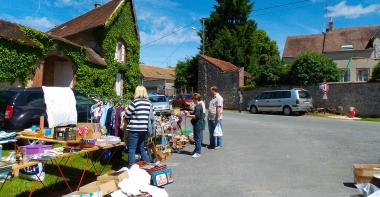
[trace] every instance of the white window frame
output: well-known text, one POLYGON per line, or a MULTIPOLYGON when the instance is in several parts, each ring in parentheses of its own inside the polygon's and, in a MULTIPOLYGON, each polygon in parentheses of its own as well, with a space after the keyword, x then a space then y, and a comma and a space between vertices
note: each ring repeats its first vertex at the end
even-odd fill
POLYGON ((349 82, 350 80, 350 69, 348 68, 342 68, 344 69, 340 69, 341 76, 340 81, 343 82, 349 82), (344 74, 344 76, 341 75, 344 74))
POLYGON ((125 61, 126 57, 125 46, 123 42, 119 41, 120 42, 117 42, 115 50, 115 56, 114 60, 115 60, 120 63, 124 63, 123 64, 127 61, 125 61))
POLYGON ((356 73, 356 78, 358 82, 365 82, 369 80, 370 78, 370 69, 368 68, 357 68, 356 73), (367 80, 362 80, 360 79, 361 77, 359 74, 360 71, 362 71, 365 70, 367 71, 367 80))
POLYGON ((123 96, 124 85, 122 84, 124 84, 123 75, 121 73, 117 73, 116 77, 115 86, 116 95, 119 96, 123 96))

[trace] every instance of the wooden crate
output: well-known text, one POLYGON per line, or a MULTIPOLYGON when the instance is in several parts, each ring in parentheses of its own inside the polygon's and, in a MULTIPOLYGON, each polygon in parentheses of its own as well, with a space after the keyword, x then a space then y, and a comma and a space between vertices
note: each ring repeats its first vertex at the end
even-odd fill
POLYGON ((375 179, 373 175, 376 174, 380 174, 380 164, 354 164, 354 182, 357 183, 369 183, 375 181, 374 179, 375 179))

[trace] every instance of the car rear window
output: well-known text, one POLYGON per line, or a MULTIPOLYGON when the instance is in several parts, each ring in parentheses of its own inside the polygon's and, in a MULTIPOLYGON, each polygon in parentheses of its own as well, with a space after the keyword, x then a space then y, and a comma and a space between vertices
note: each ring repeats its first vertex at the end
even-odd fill
POLYGON ((9 91, 0 91, 0 105, 4 105, 8 104, 16 93, 17 92, 9 91))
POLYGON ((298 91, 299 97, 301 99, 310 99, 311 97, 308 91, 298 91))
POLYGON ((27 100, 27 105, 30 106, 39 107, 43 107, 45 104, 44 100, 44 96, 42 92, 40 93, 32 93, 28 95, 27 100))
POLYGON ((154 103, 159 102, 167 102, 167 100, 165 96, 156 96, 152 97, 149 97, 149 100, 154 103))

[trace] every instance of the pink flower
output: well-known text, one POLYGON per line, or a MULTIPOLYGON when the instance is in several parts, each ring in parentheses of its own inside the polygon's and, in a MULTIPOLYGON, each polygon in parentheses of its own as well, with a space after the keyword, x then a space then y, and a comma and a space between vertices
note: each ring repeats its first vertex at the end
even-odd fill
POLYGON ((77 128, 77 130, 78 134, 82 136, 88 134, 89 132, 89 128, 87 127, 83 127, 81 128, 77 128))

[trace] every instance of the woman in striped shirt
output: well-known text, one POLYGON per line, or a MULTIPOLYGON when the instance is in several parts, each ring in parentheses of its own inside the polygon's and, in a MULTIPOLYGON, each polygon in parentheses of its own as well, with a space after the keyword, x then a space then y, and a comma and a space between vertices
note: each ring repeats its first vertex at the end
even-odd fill
POLYGON ((145 139, 148 133, 148 125, 150 110, 152 106, 151 102, 149 101, 147 92, 146 88, 142 86, 138 86, 135 91, 134 100, 129 106, 126 111, 125 115, 129 123, 127 127, 128 132, 128 159, 129 165, 133 165, 135 163, 135 159, 136 149, 138 148, 141 158, 146 162, 150 162, 146 152, 145 147, 145 139))

